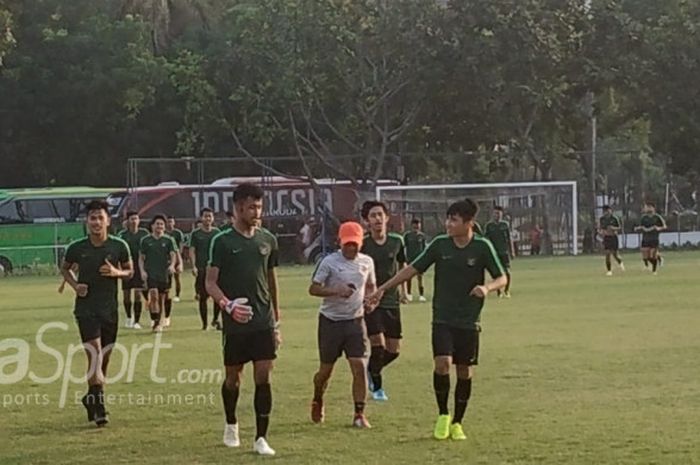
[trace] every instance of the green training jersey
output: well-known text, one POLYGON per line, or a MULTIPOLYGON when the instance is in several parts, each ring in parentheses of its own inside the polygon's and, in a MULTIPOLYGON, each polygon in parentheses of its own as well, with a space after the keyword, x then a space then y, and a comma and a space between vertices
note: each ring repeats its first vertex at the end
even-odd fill
MULTIPOLYGON (((400 235, 388 232, 385 242, 380 245, 369 235, 365 236, 361 252, 369 256, 373 259, 377 283, 377 285, 381 285, 395 276, 398 272, 401 266, 406 263, 406 258, 403 239, 400 235)), ((387 309, 398 309, 400 306, 400 300, 399 289, 395 287, 386 291, 383 296, 378 306, 387 309)))
POLYGON ((173 238, 177 247, 177 250, 180 250, 182 245, 184 241, 184 233, 179 229, 175 228, 169 231, 166 231, 166 234, 173 238))
POLYGON ((116 267, 124 266, 131 261, 131 257, 128 244, 123 240, 115 236, 110 235, 105 243, 100 246, 94 246, 88 237, 74 241, 68 246, 65 256, 65 262, 70 265, 78 264, 78 275, 77 282, 88 286, 87 296, 83 297, 76 296, 74 311, 75 317, 87 317, 105 315, 116 315, 118 311, 118 278, 102 277, 98 269, 108 261, 116 267))
POLYGON ((480 315, 485 300, 469 295, 475 286, 485 284, 485 270, 495 279, 505 274, 504 270, 490 241, 476 234, 464 248, 459 248, 449 236, 443 235, 435 238, 426 249, 411 265, 423 274, 431 265, 435 264, 433 308, 433 324, 446 324, 457 328, 480 329, 480 315))
POLYGON ((473 231, 477 234, 483 236, 483 234, 484 234, 481 226, 478 222, 474 221, 473 231))
POLYGON ((157 238, 151 235, 144 237, 140 245, 140 253, 144 258, 144 269, 148 275, 148 279, 159 282, 167 282, 169 277, 168 269, 170 265, 171 256, 171 252, 176 252, 177 248, 174 239, 167 234, 157 238))
MULTIPOLYGON (((658 227, 665 228, 666 224, 662 216, 657 213, 651 214, 645 214, 641 217, 640 221, 640 225, 645 228, 658 227)), ((660 232, 655 230, 648 232, 642 232, 642 241, 655 241, 659 239, 660 232)))
POLYGON ((622 224, 621 220, 615 215, 603 215, 599 221, 600 228, 606 236, 614 236, 618 234, 618 230, 608 230, 609 227, 616 228, 621 228, 622 224))
POLYGON ((209 266, 219 268, 219 274, 217 284, 227 298, 231 300, 244 297, 248 299, 248 303, 253 309, 253 317, 248 323, 240 324, 227 315, 223 319, 225 332, 229 334, 246 333, 274 328, 275 322, 268 279, 268 272, 273 268, 278 266, 278 260, 279 250, 277 240, 269 231, 257 227, 252 238, 241 235, 237 230, 233 229, 217 234, 211 242, 210 260, 209 266))
POLYGON ((421 231, 409 231, 404 234, 404 240, 406 256, 407 256, 407 261, 412 261, 416 258, 425 250, 426 244, 426 239, 425 234, 421 231))
POLYGON ((135 232, 133 233, 127 229, 121 231, 118 235, 118 237, 125 241, 128 245, 132 259, 137 260, 139 256, 140 250, 140 243, 143 238, 149 235, 149 233, 146 229, 140 228, 135 232))
POLYGON ((499 255, 506 255, 510 254, 511 236, 510 226, 508 222, 503 220, 498 222, 492 221, 486 224, 484 237, 490 241, 499 255))
POLYGON ((208 232, 200 228, 196 228, 191 234, 189 240, 189 247, 195 249, 195 267, 203 271, 210 259, 209 254, 211 242, 214 237, 221 231, 217 228, 214 228, 208 232))

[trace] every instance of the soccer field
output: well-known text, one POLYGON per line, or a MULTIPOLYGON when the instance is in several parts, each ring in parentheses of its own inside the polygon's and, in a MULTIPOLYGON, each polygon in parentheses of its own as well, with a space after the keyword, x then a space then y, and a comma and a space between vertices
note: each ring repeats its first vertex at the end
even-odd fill
MULTIPOLYGON (((484 310, 480 362, 464 427, 469 440, 458 443, 431 439, 436 410, 432 387, 432 364, 429 340, 430 304, 413 304, 403 307, 404 335, 402 356, 384 372, 389 403, 369 402, 367 411, 373 430, 353 430, 349 370, 343 360, 338 365, 328 393, 326 422, 320 427, 309 422, 311 380, 317 364, 316 339, 317 301, 306 294, 311 268, 281 268, 284 343, 273 376, 274 405, 269 439, 278 456, 264 459, 251 454, 254 429, 251 370, 247 367, 239 407, 242 447, 235 451, 222 446, 223 415, 218 374, 222 364, 219 332, 201 331, 190 276, 185 279, 183 302, 174 305, 172 328, 161 336, 164 348, 153 368, 153 350, 146 348, 135 359, 135 375, 130 382, 126 376, 106 387, 112 423, 100 430, 87 423, 83 408, 74 401, 86 391, 83 383, 70 383, 62 389, 68 346, 80 343, 72 317, 72 293, 57 295, 58 278, 0 278, 0 368, 4 383, 22 368, 7 358, 17 353, 7 338, 26 339, 30 348, 28 371, 39 377, 58 377, 51 383, 32 381, 28 375, 18 382, 0 386, 0 464, 89 464, 102 463, 189 464, 280 462, 294 464, 422 464, 426 463, 513 464, 700 464, 697 434, 700 429, 700 332, 699 287, 700 253, 666 254, 666 265, 656 277, 642 270, 637 254, 626 254, 628 272, 605 278, 602 257, 515 260, 513 300, 489 299, 484 310), (40 352, 34 339, 40 327, 48 322, 63 322, 68 327, 48 329, 42 338, 48 347, 40 352), (66 391, 66 406, 59 407, 62 390, 66 391), (165 380, 158 384, 152 374, 165 380)), ((120 329, 119 342, 131 350, 132 346, 154 342, 149 332, 120 329)), ((79 351, 70 370, 77 379, 85 368, 84 355, 79 351)), ((126 360, 118 353, 113 357, 110 375, 117 374, 126 360)))

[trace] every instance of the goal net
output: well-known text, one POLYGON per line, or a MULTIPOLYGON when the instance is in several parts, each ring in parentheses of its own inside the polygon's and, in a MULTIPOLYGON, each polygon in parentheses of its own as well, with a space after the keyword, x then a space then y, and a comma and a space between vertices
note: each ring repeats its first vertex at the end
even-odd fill
POLYGON ((424 232, 430 237, 443 233, 446 208, 452 203, 469 197, 480 205, 480 212, 477 220, 482 227, 491 219, 494 206, 502 206, 505 210, 505 219, 510 222, 517 255, 544 254, 551 255, 578 254, 577 199, 577 182, 532 182, 526 183, 474 184, 386 186, 376 187, 376 198, 386 203, 394 216, 399 220, 405 230, 409 229, 412 219, 421 219, 424 232))

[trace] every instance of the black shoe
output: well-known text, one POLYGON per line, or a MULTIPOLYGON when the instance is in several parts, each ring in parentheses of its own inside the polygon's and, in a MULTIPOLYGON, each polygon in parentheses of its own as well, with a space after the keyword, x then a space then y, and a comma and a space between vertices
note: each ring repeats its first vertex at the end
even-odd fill
POLYGON ((94 396, 90 394, 87 394, 82 397, 81 401, 87 412, 87 417, 89 422, 93 422, 95 419, 95 407, 94 396), (91 403, 90 398, 93 398, 91 403))
POLYGON ((105 408, 104 401, 104 395, 101 391, 97 397, 97 401, 95 407, 94 421, 98 427, 102 427, 109 423, 108 413, 105 408))
POLYGON ((221 323, 217 320, 212 322, 212 326, 217 330, 220 331, 222 330, 221 323))

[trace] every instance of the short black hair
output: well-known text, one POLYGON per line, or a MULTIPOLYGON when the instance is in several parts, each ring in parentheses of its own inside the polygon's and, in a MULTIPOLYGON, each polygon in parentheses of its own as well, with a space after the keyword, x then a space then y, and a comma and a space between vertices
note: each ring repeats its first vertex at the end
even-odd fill
POLYGON ((140 214, 136 211, 132 210, 131 211, 127 211, 126 215, 126 219, 128 219, 132 217, 133 216, 137 216, 140 214))
POLYGON ((262 188, 254 184, 250 183, 243 183, 238 185, 234 191, 233 196, 233 202, 236 203, 251 198, 254 200, 259 200, 263 198, 264 192, 262 188))
POLYGON ((386 205, 386 204, 380 201, 373 200, 369 200, 364 202, 361 209, 361 217, 365 220, 367 220, 370 212, 373 208, 377 207, 381 207, 386 215, 390 214, 386 205))
POLYGON ((502 206, 498 206, 498 205, 494 207, 494 211, 504 212, 504 208, 502 206))
POLYGON ((448 217, 453 216, 457 216, 461 217, 463 221, 469 221, 475 219, 478 213, 479 209, 478 205, 473 201, 468 198, 467 199, 453 203, 448 208, 446 214, 448 217))
POLYGON ((165 223, 167 223, 167 219, 165 215, 161 214, 158 214, 154 216, 151 221, 151 225, 154 225, 157 220, 161 220, 165 223))
POLYGON ((411 222, 411 224, 421 224, 421 220, 418 218, 413 218, 411 222))
POLYGON ((169 220, 171 219, 175 220, 175 217, 172 215, 167 215, 167 219, 169 220))
POLYGON ((654 202, 649 200, 646 200, 644 204, 653 208, 656 208, 656 206, 654 202))
POLYGON ((109 217, 109 206, 106 200, 102 199, 95 199, 88 202, 85 208, 86 215, 89 215, 93 211, 100 210, 104 210, 109 217))
POLYGON ((208 212, 213 214, 214 213, 212 209, 207 207, 200 209, 200 217, 204 215, 205 213, 209 213, 208 212))
POLYGON ((611 206, 609 205, 603 205, 602 210, 604 211, 608 210, 612 210, 611 206))
POLYGON ((226 213, 225 213, 228 218, 234 217, 235 216, 233 210, 227 210, 226 213))

